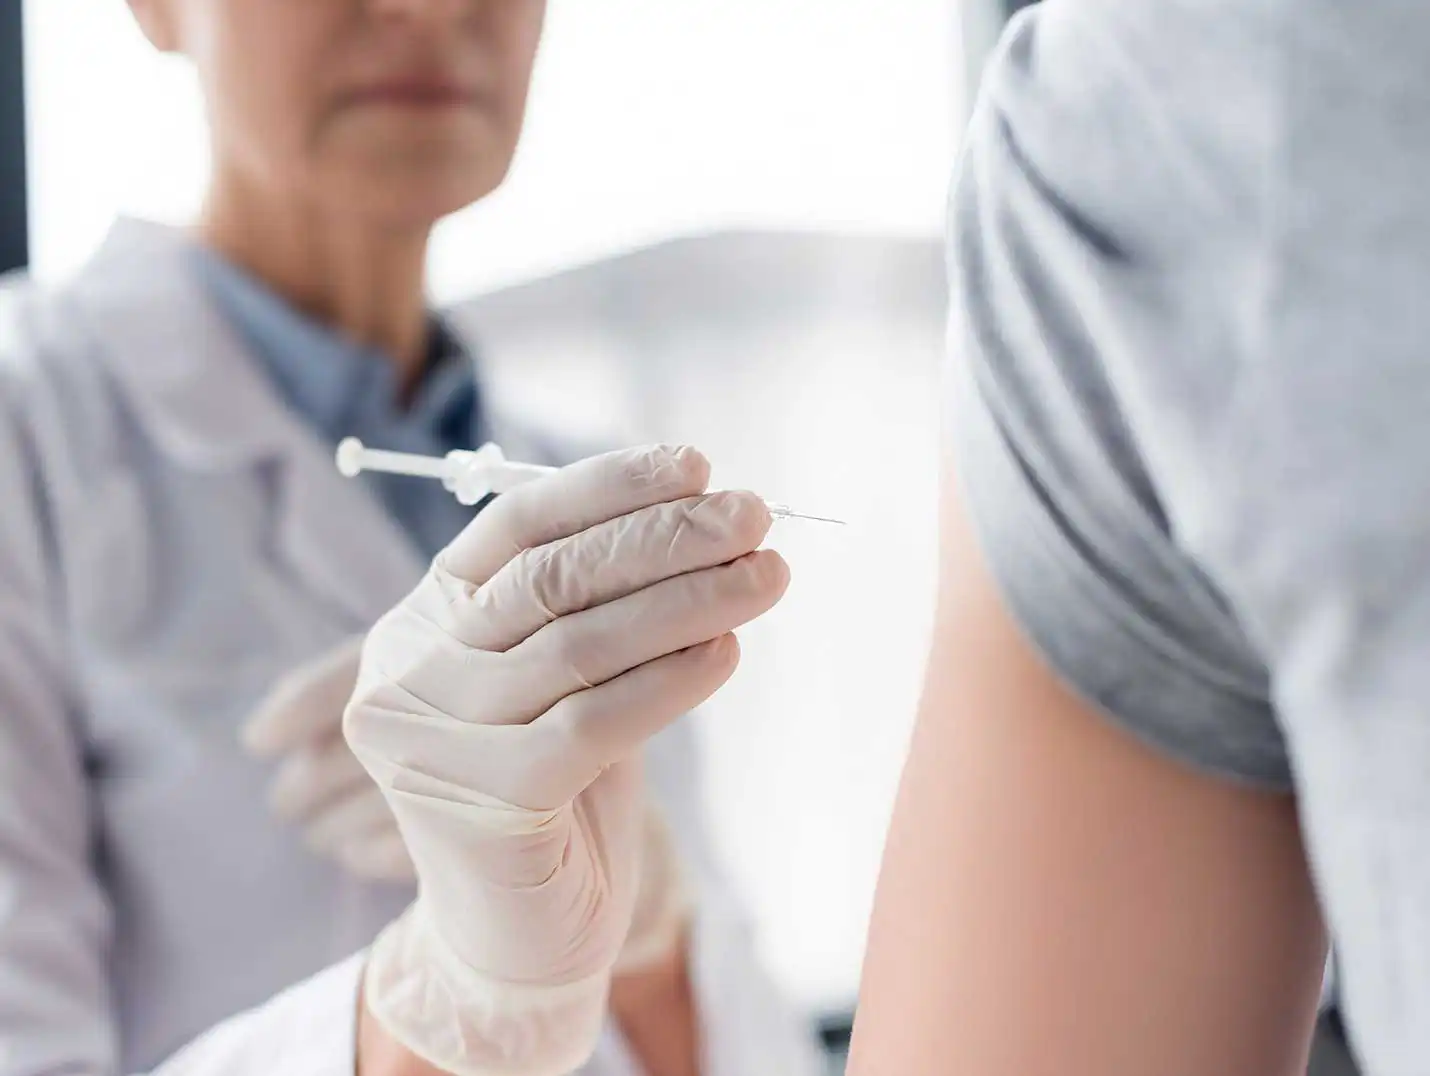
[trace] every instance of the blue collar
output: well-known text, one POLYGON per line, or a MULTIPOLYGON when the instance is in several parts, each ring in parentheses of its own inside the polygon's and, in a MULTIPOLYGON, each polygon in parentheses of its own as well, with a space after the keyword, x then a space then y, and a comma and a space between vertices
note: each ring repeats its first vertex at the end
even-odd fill
POLYGON ((194 248, 199 275, 219 307, 247 341, 285 402, 323 438, 333 443, 350 434, 373 434, 386 427, 402 433, 397 439, 407 441, 419 430, 432 449, 472 448, 480 443, 482 419, 473 360, 462 342, 439 318, 433 317, 427 369, 410 404, 402 405, 394 364, 379 350, 350 341, 302 313, 252 275, 208 249, 194 248))

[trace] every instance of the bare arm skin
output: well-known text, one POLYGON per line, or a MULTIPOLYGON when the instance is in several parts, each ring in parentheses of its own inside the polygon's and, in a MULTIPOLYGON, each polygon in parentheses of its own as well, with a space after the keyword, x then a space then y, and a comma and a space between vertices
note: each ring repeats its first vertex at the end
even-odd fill
POLYGON ((849 1071, 852 1076, 1206 1076, 1288 1076, 1304 1074, 1325 955, 1324 932, 1304 857, 1293 799, 1234 787, 1183 768, 1152 752, 1073 695, 1047 669, 1010 619, 976 549, 950 482, 946 482, 939 609, 924 697, 893 821, 878 891, 849 1071))
POLYGON ((698 1011, 689 971, 688 948, 682 944, 668 959, 653 967, 618 977, 613 981, 610 1007, 632 1053, 648 1076, 700 1076, 701 1068, 698 1011))

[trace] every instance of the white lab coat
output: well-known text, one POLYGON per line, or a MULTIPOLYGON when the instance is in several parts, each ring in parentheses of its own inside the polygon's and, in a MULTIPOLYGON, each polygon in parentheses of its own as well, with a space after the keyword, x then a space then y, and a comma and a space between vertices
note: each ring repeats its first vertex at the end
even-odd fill
MULTIPOLYGON (((236 743, 237 725, 281 674, 370 624, 410 588, 423 570, 406 538, 361 485, 338 477, 329 452, 284 406, 193 275, 179 235, 161 227, 125 222, 77 278, 54 290, 27 286, 0 307, 0 1076, 98 1076, 158 1068, 168 1076, 287 1076, 352 1073, 352 1012, 363 946, 411 897, 404 888, 359 883, 307 852, 296 832, 272 820, 264 802, 269 769, 247 758, 236 743)), ((699 819, 689 731, 676 729, 651 748, 651 777, 670 817, 699 895, 692 957, 710 1076, 805 1076, 819 1065, 808 1034, 756 967, 746 926, 719 881, 699 819)), ((615 1032, 608 1031, 586 1073, 622 1076, 636 1072, 615 1032)))

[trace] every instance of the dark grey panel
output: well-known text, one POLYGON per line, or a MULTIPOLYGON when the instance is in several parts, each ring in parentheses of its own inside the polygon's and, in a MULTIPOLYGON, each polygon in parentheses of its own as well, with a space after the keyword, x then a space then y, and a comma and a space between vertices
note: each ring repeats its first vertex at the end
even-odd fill
POLYGON ((21 0, 0 0, 0 272, 25 266, 28 262, 28 243, 23 46, 23 25, 21 0))

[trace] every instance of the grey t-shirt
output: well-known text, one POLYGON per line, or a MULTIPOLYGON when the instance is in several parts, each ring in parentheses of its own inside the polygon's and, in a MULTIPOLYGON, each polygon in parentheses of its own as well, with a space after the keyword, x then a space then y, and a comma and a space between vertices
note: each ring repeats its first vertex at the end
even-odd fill
POLYGON ((1316 877, 1335 937, 1344 1002, 1364 1065, 1372 1076, 1430 1073, 1430 4, 1416 0, 1049 0, 1015 18, 984 80, 952 201, 951 424, 969 506, 1011 610, 1053 666, 1087 699, 1137 736, 1191 765, 1238 782, 1296 789, 1316 877))

